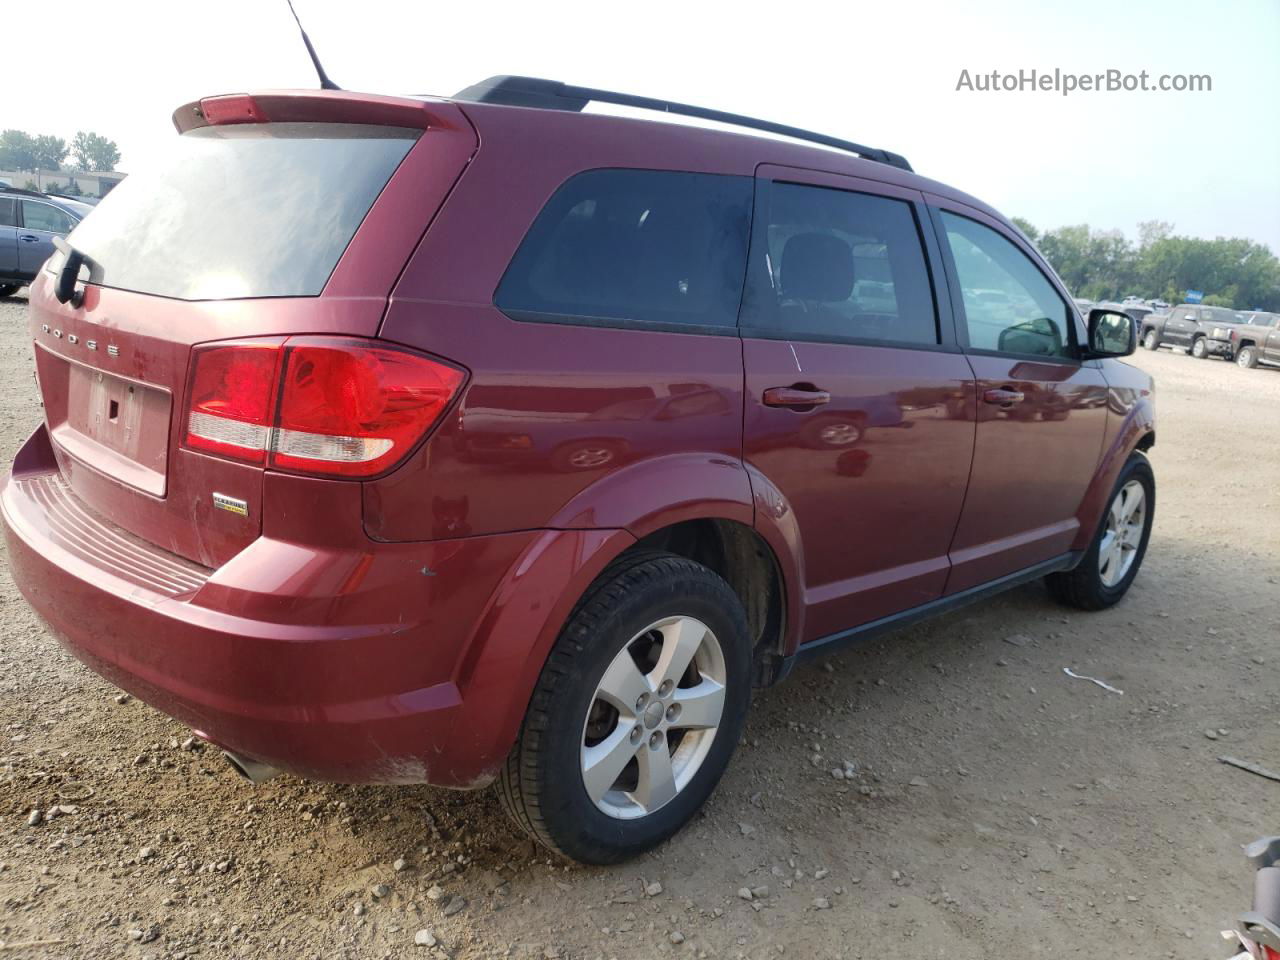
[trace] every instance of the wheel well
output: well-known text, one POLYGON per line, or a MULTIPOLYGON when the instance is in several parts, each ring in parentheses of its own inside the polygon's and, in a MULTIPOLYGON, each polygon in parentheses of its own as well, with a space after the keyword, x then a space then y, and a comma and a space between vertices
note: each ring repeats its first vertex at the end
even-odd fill
POLYGON ((1250 347, 1256 347, 1256 343, 1251 340, 1242 340, 1239 345, 1239 348, 1250 347))
POLYGON ((682 522, 651 533, 629 548, 627 552, 658 549, 685 557, 707 566, 727 582, 743 604, 752 636, 755 683, 760 686, 767 686, 779 678, 784 651, 785 595, 778 563, 770 547, 754 529, 734 521, 709 518, 682 522))
POLYGON ((1136 445, 1136 449, 1145 453, 1149 451, 1154 447, 1156 438, 1155 430, 1148 432, 1142 436, 1136 445))

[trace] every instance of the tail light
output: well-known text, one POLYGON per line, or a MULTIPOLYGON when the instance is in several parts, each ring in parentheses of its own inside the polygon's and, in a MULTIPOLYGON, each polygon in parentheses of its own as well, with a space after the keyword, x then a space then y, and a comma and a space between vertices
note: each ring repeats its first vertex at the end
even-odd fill
POLYGON ((359 477, 376 476, 398 463, 437 422, 466 377, 463 371, 444 362, 396 347, 350 338, 297 337, 286 340, 229 342, 199 348, 194 352, 185 445, 242 461, 313 474, 359 477))

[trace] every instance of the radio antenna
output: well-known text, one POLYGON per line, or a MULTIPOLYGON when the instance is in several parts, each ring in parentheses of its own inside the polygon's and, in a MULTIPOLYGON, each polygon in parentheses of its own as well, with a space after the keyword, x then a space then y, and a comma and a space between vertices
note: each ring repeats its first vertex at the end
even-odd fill
POLYGON ((332 90, 341 90, 327 75, 318 57, 313 45, 301 23, 291 0, 287 0, 288 6, 298 26, 303 42, 312 61, 319 79, 321 89, 332 90))

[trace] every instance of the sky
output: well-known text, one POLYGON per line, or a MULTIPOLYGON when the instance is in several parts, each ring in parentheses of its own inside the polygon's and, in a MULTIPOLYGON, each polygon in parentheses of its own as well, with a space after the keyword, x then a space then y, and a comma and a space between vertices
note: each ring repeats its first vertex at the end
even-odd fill
MULTIPOLYGON (((1164 220, 1193 237, 1244 236, 1280 250, 1280 0, 1075 0, 1068 4, 981 0, 880 3, 801 0, 770 4, 651 0, 644 3, 558 2, 417 3, 394 0, 294 0, 330 76, 344 88, 373 92, 447 95, 493 74, 523 74, 687 102, 804 127, 903 153, 920 173, 959 188, 1043 229, 1078 223, 1135 234, 1141 221, 1164 220), (1105 72, 1209 75, 1213 89, 1201 92, 989 92, 956 89, 962 76, 1035 70, 1083 75, 1105 72)), ((169 117, 176 106, 212 94, 317 85, 285 0, 121 0, 107 16, 100 0, 60 0, 58 18, 78 25, 80 40, 51 61, 46 43, 9 45, 0 126, 71 138, 78 129, 94 130, 118 142, 126 172, 175 136, 169 117)))

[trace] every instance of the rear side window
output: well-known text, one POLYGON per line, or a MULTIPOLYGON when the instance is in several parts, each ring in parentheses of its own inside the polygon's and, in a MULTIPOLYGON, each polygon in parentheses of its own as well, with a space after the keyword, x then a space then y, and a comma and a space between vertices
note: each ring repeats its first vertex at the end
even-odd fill
POLYGON ((753 186, 750 177, 628 169, 600 169, 577 174, 558 189, 534 221, 494 294, 496 306, 515 319, 617 324, 631 322, 682 327, 735 327, 745 269, 753 186))
POLYGON ((884 197, 829 188, 777 182, 771 186, 765 241, 757 255, 764 261, 753 265, 742 325, 754 331, 796 339, 845 340, 925 345, 938 343, 936 312, 918 227, 910 203, 884 197))
POLYGON ((0 226, 16 226, 15 206, 13 198, 5 197, 0 197, 0 226))
POLYGON ((50 204, 38 201, 22 200, 23 225, 25 229, 42 231, 60 234, 66 234, 72 229, 73 221, 69 215, 50 204))
POLYGON ((110 193, 70 236, 70 243, 93 261, 93 281, 106 286, 186 300, 318 295, 372 204, 421 131, 350 124, 271 123, 202 127, 179 136, 169 154, 149 169, 132 174, 110 193))

